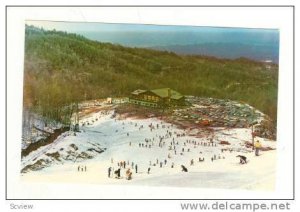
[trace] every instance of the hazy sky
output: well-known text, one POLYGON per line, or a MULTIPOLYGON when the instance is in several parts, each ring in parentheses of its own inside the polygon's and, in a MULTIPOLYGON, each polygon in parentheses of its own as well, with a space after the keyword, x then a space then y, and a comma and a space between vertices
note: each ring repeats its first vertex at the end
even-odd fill
POLYGON ((26 21, 26 24, 44 28, 45 29, 51 30, 55 29, 59 31, 75 32, 86 31, 92 32, 101 31, 106 32, 129 31, 174 31, 178 32, 183 31, 193 31, 191 32, 204 31, 208 32, 211 31, 217 31, 219 32, 224 31, 229 32, 239 31, 260 32, 264 31, 265 32, 277 32, 277 29, 258 29, 236 28, 215 27, 183 26, 159 25, 134 24, 119 24, 99 23, 77 22, 67 22, 45 21, 26 21))

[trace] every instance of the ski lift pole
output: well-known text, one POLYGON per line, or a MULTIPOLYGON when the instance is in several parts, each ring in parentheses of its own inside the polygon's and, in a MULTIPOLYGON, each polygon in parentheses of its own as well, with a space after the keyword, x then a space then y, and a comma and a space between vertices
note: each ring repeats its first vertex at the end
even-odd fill
POLYGON ((258 123, 259 122, 255 121, 254 116, 254 109, 252 109, 251 124, 251 128, 252 142, 252 149, 254 150, 255 149, 254 146, 254 139, 255 135, 254 130, 254 125, 258 123))
POLYGON ((254 127, 252 122, 251 126, 251 130, 252 140, 252 150, 254 150, 254 127))

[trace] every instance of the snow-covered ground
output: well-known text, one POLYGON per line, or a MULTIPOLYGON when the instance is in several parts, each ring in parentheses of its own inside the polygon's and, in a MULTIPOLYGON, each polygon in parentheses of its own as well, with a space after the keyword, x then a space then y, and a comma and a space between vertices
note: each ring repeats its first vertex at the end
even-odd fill
MULTIPOLYGON (((214 134, 209 137, 198 138, 188 135, 188 131, 183 130, 155 118, 143 119, 134 119, 130 118, 120 119, 113 117, 113 111, 106 112, 108 113, 98 112, 80 121, 81 132, 76 134, 66 132, 51 144, 40 148, 22 159, 22 168, 39 162, 40 170, 33 171, 29 169, 26 173, 22 173, 22 180, 34 182, 57 182, 82 183, 137 185, 162 186, 191 187, 216 188, 232 188, 274 190, 276 174, 276 150, 260 152, 260 156, 256 157, 250 148, 245 147, 245 141, 251 142, 251 129, 232 129, 216 128, 214 134), (111 172, 112 177, 108 178, 108 168, 112 166, 112 170, 117 170, 119 161, 125 161, 126 167, 121 169, 121 178, 117 180, 111 172), (248 160, 248 164, 240 164, 237 155, 245 155, 248 160), (126 180, 125 172, 129 167, 132 174, 132 180, 126 180), (181 164, 187 168, 189 172, 182 172, 181 164), (221 141, 229 142, 229 145, 220 145, 221 141), (199 163, 199 158, 204 160, 199 163)), ((264 146, 276 148, 276 142, 258 138, 264 146)))

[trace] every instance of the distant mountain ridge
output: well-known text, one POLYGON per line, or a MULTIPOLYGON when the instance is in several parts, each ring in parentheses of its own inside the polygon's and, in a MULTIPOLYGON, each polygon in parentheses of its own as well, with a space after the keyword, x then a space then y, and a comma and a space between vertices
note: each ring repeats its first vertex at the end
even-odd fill
POLYGON ((268 45, 260 45, 237 43, 205 43, 201 44, 181 45, 157 46, 149 47, 149 48, 158 50, 163 51, 170 51, 174 52, 178 54, 195 55, 205 55, 220 58, 236 59, 242 57, 248 58, 253 60, 262 61, 271 61, 278 64, 279 60, 279 50, 276 46, 268 45))
POLYGON ((204 55, 212 56, 220 58, 234 59, 243 57, 259 61, 271 60, 278 64, 279 58, 279 31, 275 30, 252 29, 234 28, 218 28, 200 27, 190 31, 186 30, 170 31, 167 28, 162 31, 121 31, 116 32, 108 31, 103 32, 97 31, 79 31, 78 33, 92 40, 103 42, 108 42, 130 47, 147 48, 161 50, 171 51, 177 54, 204 55))

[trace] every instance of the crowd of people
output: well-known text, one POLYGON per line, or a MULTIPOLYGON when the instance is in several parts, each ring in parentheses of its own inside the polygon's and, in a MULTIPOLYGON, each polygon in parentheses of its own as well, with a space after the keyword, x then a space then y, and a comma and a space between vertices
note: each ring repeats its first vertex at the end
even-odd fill
MULTIPOLYGON (((111 163, 108 169, 108 177, 118 179, 123 178, 130 180, 134 178, 134 175, 147 173, 148 174, 159 172, 157 168, 161 169, 165 168, 169 168, 173 169, 177 167, 179 171, 181 167, 194 166, 198 163, 206 162, 205 157, 202 153, 205 149, 210 148, 217 147, 218 143, 212 137, 205 139, 198 139, 190 137, 186 131, 174 128, 172 124, 167 124, 163 122, 157 123, 151 123, 148 125, 138 124, 133 121, 125 122, 116 118, 115 121, 122 121, 122 132, 117 131, 114 133, 121 133, 126 134, 126 137, 135 137, 135 131, 126 131, 127 124, 133 126, 139 131, 142 130, 149 130, 152 137, 146 137, 137 142, 133 139, 128 141, 128 146, 131 148, 140 148, 144 150, 149 149, 158 148, 162 150, 166 150, 166 154, 164 158, 154 156, 153 160, 149 160, 148 166, 145 168, 145 162, 140 162, 142 168, 140 171, 138 162, 126 160, 121 160, 115 161, 111 157, 111 163), (189 158, 189 155, 191 155, 190 159, 183 164, 176 160, 176 157, 182 157, 182 159, 189 158), (198 156, 196 158, 192 158, 195 154, 190 154, 191 152, 195 153, 196 151, 198 156), (160 131, 155 132, 160 129, 160 131)), ((225 158, 220 151, 220 155, 212 154, 211 161, 222 159, 226 159, 225 158)), ((144 134, 149 136, 149 133, 144 134)), ((188 170, 187 168, 183 170, 188 170)))
MULTIPOLYGON (((165 151, 166 153, 163 157, 162 154, 157 155, 153 154, 153 158, 147 163, 139 158, 131 161, 127 159, 119 159, 117 155, 111 155, 115 158, 111 158, 110 163, 107 169, 107 174, 108 178, 133 180, 134 176, 147 173, 148 175, 159 172, 159 169, 169 168, 172 169, 177 168, 178 171, 188 172, 190 168, 201 164, 215 161, 225 159, 225 151, 230 150, 225 148, 215 149, 220 145, 212 132, 210 136, 199 139, 189 136, 187 131, 185 130, 176 129, 172 124, 168 124, 164 122, 160 122, 151 123, 147 125, 132 121, 119 120, 116 116, 114 122, 122 121, 122 127, 115 130, 115 133, 123 133, 127 139, 129 148, 139 148, 143 151, 165 151), (148 130, 144 138, 138 141, 129 138, 134 138, 135 132, 142 133, 139 131, 145 131, 148 130), (126 131, 129 124, 131 130, 126 131), (136 130, 132 130, 132 126, 136 128, 136 130)), ((259 143, 255 143, 255 155, 259 155, 259 150, 261 146, 259 143)), ((88 125, 98 120, 97 118, 89 122, 84 122, 83 124, 88 125)), ((78 167, 78 171, 86 170, 86 166, 84 169, 78 167)), ((243 164, 245 163, 243 157, 240 157, 243 164)), ((102 115, 108 115, 105 111, 102 115)), ((233 151, 227 151, 231 153, 233 151)))

